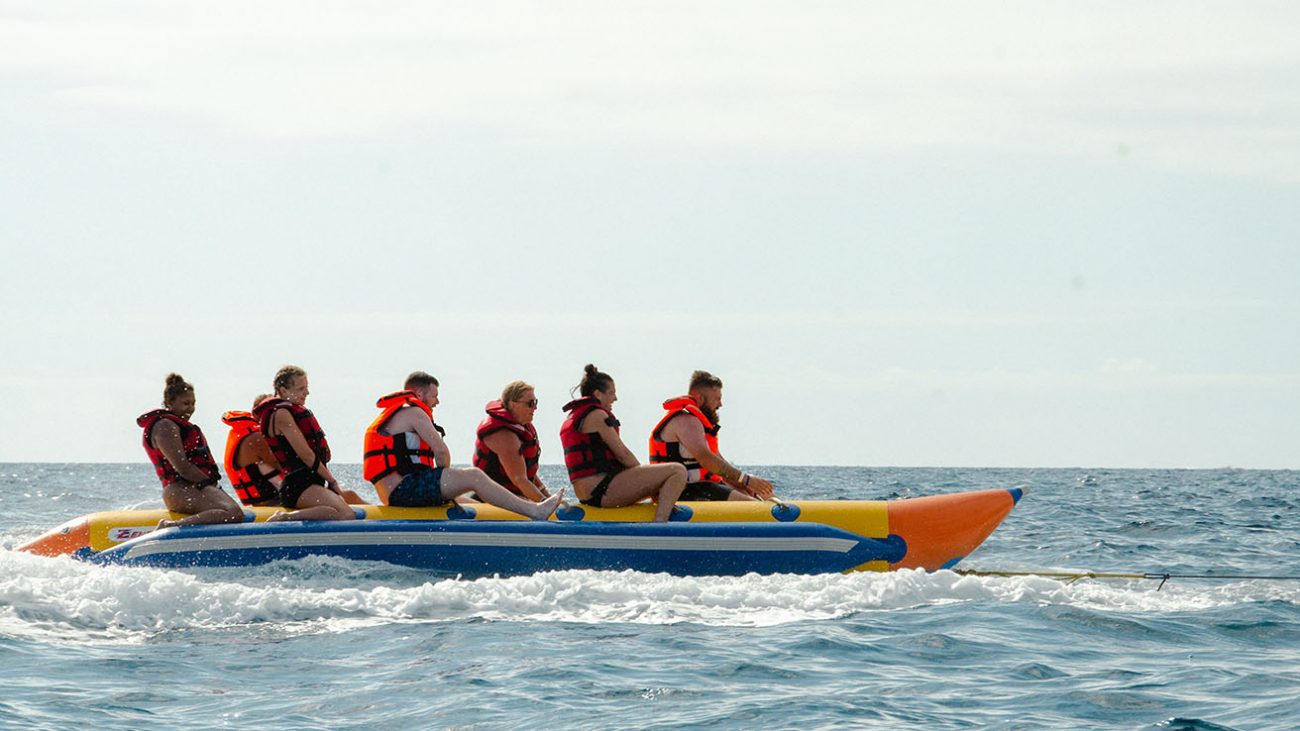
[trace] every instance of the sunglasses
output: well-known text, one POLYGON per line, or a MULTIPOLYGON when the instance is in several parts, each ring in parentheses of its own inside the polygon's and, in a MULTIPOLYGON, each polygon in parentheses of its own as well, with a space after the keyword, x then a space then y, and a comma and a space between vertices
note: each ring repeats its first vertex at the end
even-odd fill
POLYGON ((537 408, 539 403, 538 399, 535 398, 530 400, 524 401, 520 400, 514 401, 517 403, 521 403, 525 405, 530 408, 537 408))

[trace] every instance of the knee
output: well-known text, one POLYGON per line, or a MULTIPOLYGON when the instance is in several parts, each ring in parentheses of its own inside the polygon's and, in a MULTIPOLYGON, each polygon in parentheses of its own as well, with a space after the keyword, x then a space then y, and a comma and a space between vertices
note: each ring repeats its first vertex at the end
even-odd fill
POLYGON ((242 523, 244 519, 243 511, 237 506, 227 509, 221 521, 223 523, 242 523))

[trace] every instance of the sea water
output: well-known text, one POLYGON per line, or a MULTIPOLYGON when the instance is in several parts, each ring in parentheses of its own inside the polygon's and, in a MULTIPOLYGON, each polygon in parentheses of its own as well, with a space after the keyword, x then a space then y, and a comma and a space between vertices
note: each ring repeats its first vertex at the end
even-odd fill
MULTIPOLYGON (((92 511, 160 506, 159 489, 148 465, 0 465, 0 728, 495 729, 499 728, 738 729, 1300 729, 1300 581, 1255 579, 1061 580, 1036 576, 982 577, 912 571, 842 575, 690 578, 628 572, 575 571, 471 580, 440 578, 385 564, 307 558, 258 568, 184 571, 96 566, 14 552, 13 547, 70 518, 92 511)), ((958 568, 1011 571, 1062 570, 1300 576, 1300 472, 755 467, 791 499, 883 499, 1029 484, 1031 491, 995 533, 958 568)), ((358 467, 337 469, 346 486, 361 485, 358 467)), ((542 475, 552 485, 563 484, 563 469, 548 467, 542 475)))

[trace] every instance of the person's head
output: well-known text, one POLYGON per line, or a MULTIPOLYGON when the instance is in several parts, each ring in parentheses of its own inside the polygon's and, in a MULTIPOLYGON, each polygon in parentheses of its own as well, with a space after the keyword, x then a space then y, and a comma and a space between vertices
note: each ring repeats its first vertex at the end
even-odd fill
POLYGON ((408 375, 404 385, 405 389, 414 393, 418 399, 422 401, 431 408, 436 407, 439 403, 438 395, 439 383, 435 377, 423 371, 416 371, 408 375))
POLYGON ((194 413, 196 400, 193 385, 189 383, 179 374, 173 373, 166 376, 162 404, 165 409, 184 419, 188 419, 194 413))
POLYGON ((584 375, 579 385, 576 388, 582 397, 595 397, 602 407, 608 410, 617 399, 615 384, 613 379, 609 374, 601 372, 592 364, 586 364, 584 371, 584 375))
POLYGON ((701 410, 714 424, 718 423, 718 411, 722 406, 722 380, 706 371, 696 370, 691 376, 688 394, 695 399, 701 410))
POLYGON ((259 404, 268 399, 273 397, 273 394, 262 393, 256 396, 253 402, 253 409, 255 410, 259 404))
POLYGON ((522 424, 532 423, 538 404, 533 386, 521 380, 508 383, 503 390, 501 397, 502 404, 510 413, 515 420, 522 424))
POLYGON ((277 397, 285 399, 298 406, 303 406, 309 393, 307 373, 302 368, 292 365, 287 365, 278 370, 272 383, 277 397))

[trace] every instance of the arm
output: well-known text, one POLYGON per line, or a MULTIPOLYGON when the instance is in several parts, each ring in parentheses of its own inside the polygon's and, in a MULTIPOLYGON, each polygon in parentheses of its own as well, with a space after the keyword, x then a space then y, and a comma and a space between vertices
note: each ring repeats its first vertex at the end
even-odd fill
POLYGON ((704 432, 703 425, 693 418, 675 419, 678 440, 701 465, 705 469, 720 476, 732 487, 746 493, 765 499, 772 497, 772 486, 770 482, 760 477, 747 474, 733 465, 719 454, 709 449, 704 432))
POLYGON ((503 429, 488 435, 483 442, 499 459, 505 472, 512 484, 525 496, 535 501, 539 501, 547 497, 544 486, 539 486, 540 480, 530 481, 527 476, 527 469, 525 461, 520 453, 522 442, 517 435, 503 429))
MULTIPOLYGON (((443 468, 451 466, 451 458, 449 448, 442 437, 434 427, 432 419, 421 410, 409 406, 402 409, 398 416, 394 417, 394 421, 405 415, 410 422, 410 428, 433 450, 436 465, 443 468)), ((394 430, 398 430, 395 425, 394 430)))
POLYGON ((245 455, 249 458, 245 460, 243 465, 247 466, 259 463, 267 466, 273 471, 267 478, 273 485, 279 488, 283 482, 280 476, 280 464, 262 434, 256 433, 247 438, 241 448, 247 447, 249 454, 245 455))
POLYGON ((151 437, 164 457, 184 480, 191 483, 201 483, 210 482, 211 478, 186 458, 178 427, 174 422, 163 419, 159 419, 153 427, 151 437))
MULTIPOLYGON (((288 411, 280 408, 274 415, 272 424, 276 431, 288 441, 291 448, 304 463, 310 468, 316 461, 317 457, 296 425, 288 411)), ((325 479, 327 488, 337 493, 340 491, 338 482, 325 462, 321 462, 316 468, 317 474, 325 479)))
POLYGON ((587 433, 595 433, 599 435, 622 465, 629 468, 638 466, 640 462, 632 452, 626 447, 617 431, 607 423, 604 411, 594 410, 583 419, 582 432, 587 433))
POLYGON ((246 460, 246 464, 258 462, 262 463, 278 471, 280 468, 279 462, 274 455, 264 437, 259 433, 255 433, 245 440, 244 445, 248 447, 250 459, 246 460))

